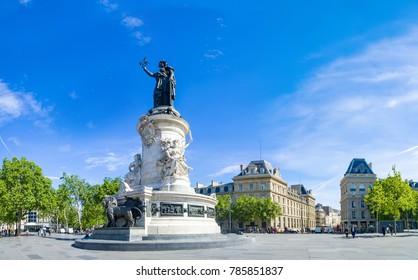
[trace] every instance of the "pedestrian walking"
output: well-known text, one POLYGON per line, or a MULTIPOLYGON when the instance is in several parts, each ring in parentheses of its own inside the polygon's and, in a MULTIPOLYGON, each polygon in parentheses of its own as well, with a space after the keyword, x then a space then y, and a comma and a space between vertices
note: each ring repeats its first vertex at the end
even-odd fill
POLYGON ((351 228, 351 233, 353 237, 354 238, 355 238, 356 230, 356 229, 353 225, 351 228))
POLYGON ((390 223, 389 228, 391 236, 393 236, 393 227, 390 223))
POLYGON ((349 233, 348 228, 345 228, 345 232, 346 238, 350 237, 348 235, 349 233))
POLYGON ((386 233, 386 229, 383 225, 382 229, 382 233, 385 238, 386 233))

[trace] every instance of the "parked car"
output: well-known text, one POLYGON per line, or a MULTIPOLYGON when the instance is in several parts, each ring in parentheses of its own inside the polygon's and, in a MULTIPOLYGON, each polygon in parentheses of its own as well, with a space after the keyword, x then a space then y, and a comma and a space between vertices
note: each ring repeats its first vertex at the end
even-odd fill
POLYGON ((74 232, 73 228, 68 228, 66 232, 66 233, 70 234, 74 234, 74 232))
POLYGON ((66 230, 64 228, 60 228, 59 231, 59 233, 63 233, 62 234, 66 233, 66 230))

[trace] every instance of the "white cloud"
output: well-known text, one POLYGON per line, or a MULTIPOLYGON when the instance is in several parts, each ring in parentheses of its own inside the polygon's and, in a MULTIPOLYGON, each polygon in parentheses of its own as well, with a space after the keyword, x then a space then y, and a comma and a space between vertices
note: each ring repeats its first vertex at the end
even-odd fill
POLYGON ((151 40, 151 37, 144 36, 141 32, 137 31, 133 33, 133 35, 137 40, 141 46, 148 44, 151 40))
POLYGON ((91 129, 95 128, 95 126, 93 122, 93 121, 90 120, 86 125, 89 129, 91 129))
POLYGON ((118 4, 110 2, 109 0, 100 0, 100 2, 105 8, 107 12, 111 12, 116 10, 118 8, 118 4))
POLYGON ((63 153, 71 151, 71 146, 72 145, 69 144, 65 145, 58 147, 58 152, 63 153))
POLYGON ((216 19, 217 22, 221 28, 225 28, 228 26, 224 23, 224 19, 219 17, 219 18, 216 19))
POLYGON ((37 125, 42 123, 44 126, 48 126, 51 121, 49 117, 49 113, 52 109, 52 107, 45 107, 38 101, 35 98, 31 92, 18 91, 10 89, 7 84, 0 80, 0 125, 19 118, 23 117, 23 116, 35 119, 33 124, 37 125))
POLYGON ((77 92, 73 91, 69 93, 69 97, 74 100, 78 99, 80 97, 75 93, 77 92))
POLYGON ((214 177, 221 176, 227 174, 233 174, 234 176, 238 174, 240 171, 240 165, 238 164, 234 164, 225 167, 218 171, 214 173, 209 175, 209 176, 214 177))
POLYGON ((127 16, 122 19, 122 24, 130 28, 133 28, 138 27, 143 25, 143 21, 140 19, 135 17, 127 16))
POLYGON ((0 141, 3 145, 6 150, 11 154, 12 154, 12 153, 6 144, 3 140, 1 136, 0 137, 0 141))
POLYGON ((29 3, 33 0, 19 0, 19 3, 26 6, 29 4, 31 4, 29 3))
MULTIPOLYGON (((414 28, 404 35, 394 38, 389 38, 372 43, 362 51, 354 55, 339 58, 319 69, 301 83, 297 91, 287 96, 281 96, 262 119, 270 119, 267 134, 280 140, 281 147, 272 153, 282 169, 297 173, 307 189, 340 173, 342 178, 351 160, 356 157, 373 161, 373 170, 379 176, 387 176, 392 165, 396 164, 397 168, 405 178, 418 180, 418 154, 417 149, 418 141, 416 137, 418 118, 418 93, 417 89, 418 73, 418 29, 414 28)), ((317 187, 320 194, 339 188, 339 181, 334 181, 317 187)))
POLYGON ((208 50, 204 55, 205 58, 208 59, 215 59, 220 56, 224 54, 223 53, 221 50, 215 49, 210 49, 212 50, 208 50))
POLYGON ((106 167, 108 171, 113 171, 126 164, 126 162, 122 157, 118 157, 115 153, 110 152, 107 155, 98 157, 90 157, 84 160, 87 165, 85 168, 90 169, 98 167, 106 167))

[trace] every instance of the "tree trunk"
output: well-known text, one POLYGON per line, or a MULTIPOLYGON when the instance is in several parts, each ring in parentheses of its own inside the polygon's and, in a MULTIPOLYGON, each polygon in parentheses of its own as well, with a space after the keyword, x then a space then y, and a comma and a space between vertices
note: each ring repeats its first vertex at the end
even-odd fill
POLYGON ((21 231, 20 229, 21 227, 22 213, 20 210, 17 214, 17 221, 16 225, 17 225, 15 236, 20 236, 21 231))
POLYGON ((378 210, 376 213, 376 232, 377 234, 379 229, 378 214, 378 210))

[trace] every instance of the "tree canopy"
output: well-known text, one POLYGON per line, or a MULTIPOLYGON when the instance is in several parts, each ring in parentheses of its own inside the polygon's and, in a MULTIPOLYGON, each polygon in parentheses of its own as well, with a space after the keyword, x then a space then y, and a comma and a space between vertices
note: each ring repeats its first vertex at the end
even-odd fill
MULTIPOLYGON (((396 220, 400 219, 402 213, 409 211, 415 208, 415 195, 407 180, 403 180, 400 173, 396 169, 394 165, 392 168, 392 174, 388 174, 388 177, 384 179, 380 179, 376 180, 373 187, 365 197, 366 205, 375 213, 382 213, 388 217, 392 218, 394 221, 394 225, 396 225, 396 220)), ((394 227, 395 231, 396 234, 396 227, 394 227)))
POLYGON ((20 235, 21 220, 31 211, 46 211, 50 205, 52 193, 52 181, 43 175, 42 170, 39 166, 23 157, 20 159, 13 157, 10 161, 5 157, 0 173, 0 199, 2 203, 0 207, 1 219, 8 223, 18 223, 17 235, 20 235))

